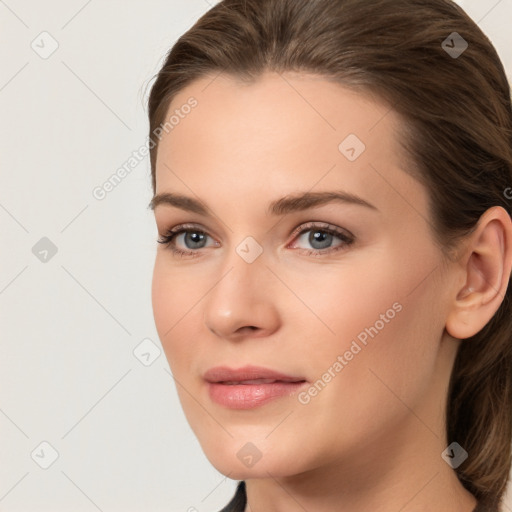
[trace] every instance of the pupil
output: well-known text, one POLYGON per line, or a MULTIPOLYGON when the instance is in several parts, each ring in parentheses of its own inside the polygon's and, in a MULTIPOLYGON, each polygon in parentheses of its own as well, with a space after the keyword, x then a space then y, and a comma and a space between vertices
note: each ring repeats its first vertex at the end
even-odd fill
MULTIPOLYGON (((188 233, 188 234, 192 240, 192 244, 199 243, 201 242, 204 237, 205 236, 201 233, 194 232, 196 233, 188 233)), ((193 248, 195 248, 194 246, 193 248)))
POLYGON ((313 234, 313 240, 310 240, 310 244, 311 242, 314 247, 314 245, 312 242, 324 242, 322 246, 320 247, 315 247, 319 249, 325 248, 329 246, 329 238, 333 236, 328 233, 320 231, 317 231, 311 234, 313 234), (326 238, 327 239, 327 243, 325 243, 326 238))

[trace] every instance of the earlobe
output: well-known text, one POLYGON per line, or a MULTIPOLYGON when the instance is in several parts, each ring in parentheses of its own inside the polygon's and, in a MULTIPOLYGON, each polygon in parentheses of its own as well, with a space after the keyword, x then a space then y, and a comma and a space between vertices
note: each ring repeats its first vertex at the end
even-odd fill
POLYGON ((505 209, 497 206, 489 209, 482 215, 475 230, 470 236, 469 242, 462 258, 463 286, 454 290, 454 299, 446 321, 446 329, 451 336, 460 339, 466 339, 476 334, 490 321, 503 301, 509 282, 512 264, 512 221, 505 209))

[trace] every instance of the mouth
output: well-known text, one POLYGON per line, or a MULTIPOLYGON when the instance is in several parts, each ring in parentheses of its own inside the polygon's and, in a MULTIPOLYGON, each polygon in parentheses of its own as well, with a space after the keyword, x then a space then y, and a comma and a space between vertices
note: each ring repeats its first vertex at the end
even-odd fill
POLYGON ((251 409, 265 404, 279 398, 285 398, 295 394, 298 390, 307 384, 306 378, 283 374, 266 368, 250 366, 238 369, 232 369, 225 367, 218 367, 210 369, 203 375, 207 385, 210 399, 218 404, 231 409, 251 409))

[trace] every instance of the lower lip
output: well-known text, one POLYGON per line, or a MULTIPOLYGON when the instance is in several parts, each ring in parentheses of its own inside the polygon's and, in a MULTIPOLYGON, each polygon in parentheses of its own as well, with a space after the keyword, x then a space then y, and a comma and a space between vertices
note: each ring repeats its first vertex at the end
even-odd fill
POLYGON ((290 396, 296 393, 299 389, 308 383, 303 381, 294 383, 288 382, 282 382, 255 384, 239 384, 231 385, 219 383, 208 383, 209 395, 214 402, 232 409, 251 409, 265 404, 275 399, 286 396, 290 396))

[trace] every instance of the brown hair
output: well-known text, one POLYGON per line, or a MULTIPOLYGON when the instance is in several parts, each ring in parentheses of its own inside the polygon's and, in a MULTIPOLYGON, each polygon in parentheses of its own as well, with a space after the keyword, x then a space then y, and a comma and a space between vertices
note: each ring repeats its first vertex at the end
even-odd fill
MULTIPOLYGON (((224 0, 206 13, 171 48, 151 90, 148 107, 151 137, 163 123, 173 97, 196 79, 222 72, 248 81, 255 80, 265 71, 297 71, 322 75, 356 91, 374 94, 393 108, 403 120, 402 145, 412 164, 408 171, 426 186, 429 194, 433 236, 448 258, 453 257, 452 250, 463 237, 471 233, 482 214, 490 207, 500 205, 511 215, 510 199, 505 191, 512 187, 512 113, 510 87, 502 64, 491 42, 461 8, 449 0, 224 0), (457 40, 455 31, 468 43, 467 49, 460 55, 450 52, 457 40)), ((456 471, 461 483, 484 505, 497 508, 506 489, 511 463, 512 419, 512 290, 509 286, 499 310, 484 328, 461 345, 452 371, 446 411, 448 442, 457 441, 470 456, 456 471)), ((158 146, 155 142, 150 152, 153 193, 156 189, 155 165, 158 146)))

